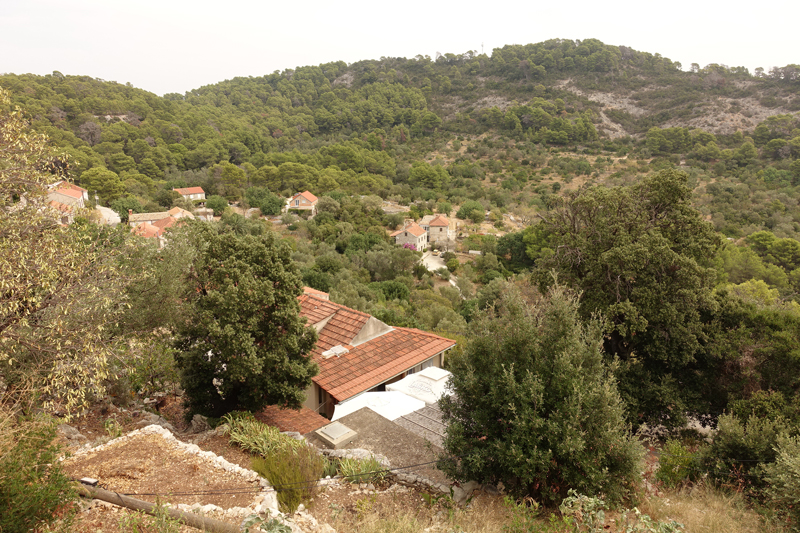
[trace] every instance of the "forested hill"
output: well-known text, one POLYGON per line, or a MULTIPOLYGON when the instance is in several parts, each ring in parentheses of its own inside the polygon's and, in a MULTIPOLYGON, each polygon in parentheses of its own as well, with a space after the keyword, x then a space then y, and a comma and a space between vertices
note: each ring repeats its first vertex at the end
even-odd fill
POLYGON ((443 197, 457 205, 467 198, 484 200, 488 209, 533 208, 545 205, 547 195, 589 180, 622 181, 655 165, 681 164, 698 172, 694 186, 710 181, 697 205, 720 203, 705 210, 719 229, 732 236, 783 226, 782 236, 797 236, 797 203, 786 187, 793 187, 800 172, 800 121, 800 67, 792 65, 754 73, 714 64, 684 72, 679 64, 661 56, 589 39, 582 41, 557 40, 498 48, 490 55, 471 53, 362 61, 350 65, 340 62, 290 69, 260 77, 238 78, 163 98, 137 88, 83 76, 6 74, 0 81, 33 122, 69 155, 73 176, 79 184, 97 193, 104 204, 125 200, 122 213, 170 205, 175 199, 171 187, 197 184, 232 201, 243 198, 247 188, 258 184, 282 195, 306 188, 319 192, 375 193, 407 202, 443 197), (761 196, 746 182, 752 177, 783 193, 761 196), (745 212, 729 208, 733 203, 748 207, 745 212))

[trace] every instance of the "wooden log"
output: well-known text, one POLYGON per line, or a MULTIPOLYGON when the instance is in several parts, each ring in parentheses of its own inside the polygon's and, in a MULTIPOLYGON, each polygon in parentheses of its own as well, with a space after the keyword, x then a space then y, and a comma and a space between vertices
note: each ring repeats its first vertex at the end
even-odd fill
MULTIPOLYGON (((157 506, 153 504, 99 488, 82 485, 77 485, 77 493, 83 497, 97 499, 123 507, 144 512, 151 515, 155 515, 157 511, 157 506)), ((185 512, 170 508, 165 508, 170 517, 175 519, 186 525, 211 533, 240 533, 240 528, 235 525, 222 521, 185 512)))

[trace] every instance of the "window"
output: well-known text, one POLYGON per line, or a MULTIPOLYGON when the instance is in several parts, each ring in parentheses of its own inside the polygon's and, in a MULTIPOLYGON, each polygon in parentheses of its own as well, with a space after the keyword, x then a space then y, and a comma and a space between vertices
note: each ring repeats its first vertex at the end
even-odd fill
POLYGON ((300 202, 299 198, 298 200, 295 200, 295 206, 299 206, 300 202))

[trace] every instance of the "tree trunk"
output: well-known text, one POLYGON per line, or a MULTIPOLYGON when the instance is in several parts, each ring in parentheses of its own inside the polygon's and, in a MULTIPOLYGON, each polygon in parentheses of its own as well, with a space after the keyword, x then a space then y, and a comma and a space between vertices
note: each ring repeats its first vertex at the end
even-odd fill
MULTIPOLYGON (((78 494, 83 497, 97 499, 128 508, 142 511, 148 514, 155 515, 157 505, 101 489, 78 484, 77 490, 78 494)), ((168 508, 166 510, 171 518, 175 519, 186 525, 211 533, 240 533, 239 527, 235 525, 215 519, 199 516, 192 513, 188 513, 168 508)))

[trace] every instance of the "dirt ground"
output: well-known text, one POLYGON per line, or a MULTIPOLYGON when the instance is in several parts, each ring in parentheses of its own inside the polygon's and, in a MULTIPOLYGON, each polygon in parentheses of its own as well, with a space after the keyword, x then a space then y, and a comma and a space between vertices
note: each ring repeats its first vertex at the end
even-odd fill
MULTIPOLYGON (((143 434, 98 450, 66 458, 65 469, 74 477, 92 477, 100 480, 101 487, 122 493, 135 493, 137 499, 160 503, 213 504, 223 508, 246 507, 256 499, 257 484, 215 467, 211 462, 196 455, 188 455, 156 434, 143 434), (216 494, 195 495, 190 493, 210 491, 216 494)), ((404 486, 387 484, 375 487, 352 484, 343 481, 320 487, 309 507, 309 512, 321 524, 327 523, 340 532, 347 532, 367 513, 390 517, 401 514, 417 516, 429 522, 432 511, 421 492, 404 486)), ((347 422, 359 431, 359 438, 348 446, 365 448, 386 455, 394 466, 406 466, 434 460, 434 451, 421 438, 369 411, 351 415, 347 422)), ((102 502, 82 500, 82 508, 71 530, 80 533, 99 532, 158 531, 154 518, 102 502)), ((250 469, 251 456, 230 443, 224 435, 184 433, 188 428, 182 419, 183 412, 178 399, 169 396, 158 413, 176 427, 175 437, 184 442, 197 444, 202 451, 209 451, 243 468, 250 469)), ((124 434, 142 427, 145 414, 135 408, 124 410, 111 405, 96 406, 85 416, 70 423, 95 445, 109 441, 109 420, 118 423, 113 432, 124 434)), ((412 469, 413 473, 441 482, 445 479, 431 465, 412 469)), ((180 528, 181 533, 197 531, 185 526, 180 528)))

